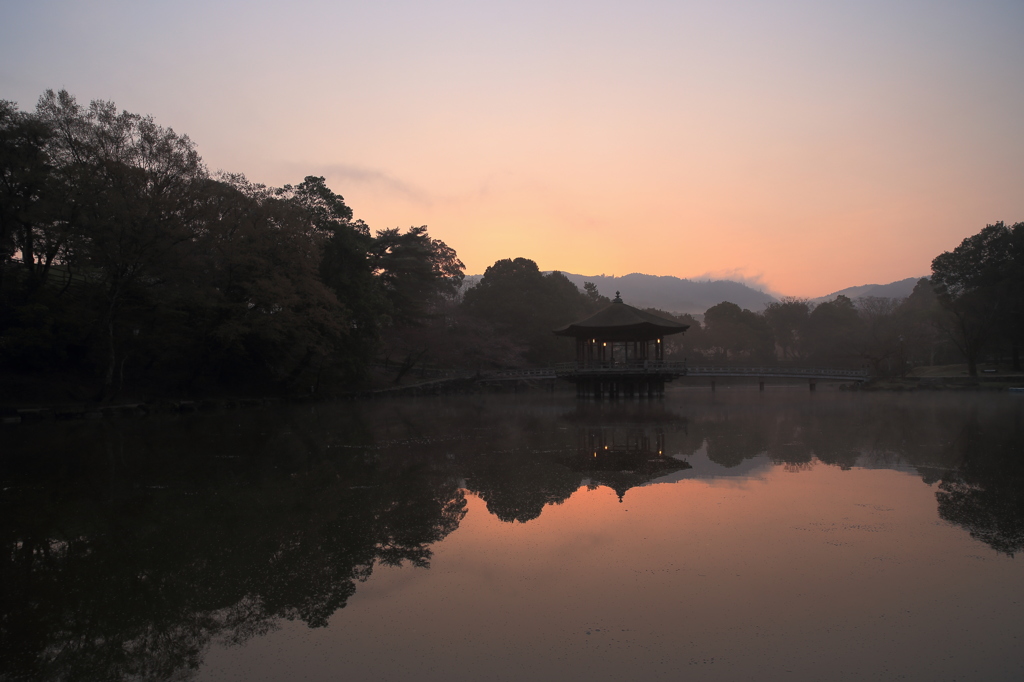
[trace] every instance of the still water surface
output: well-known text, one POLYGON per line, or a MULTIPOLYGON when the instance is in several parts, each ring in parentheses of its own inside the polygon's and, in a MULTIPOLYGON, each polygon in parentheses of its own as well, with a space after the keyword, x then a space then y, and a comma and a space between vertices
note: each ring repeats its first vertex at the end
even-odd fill
POLYGON ((1024 402, 1015 395, 807 393, 780 391, 676 391, 653 403, 582 403, 566 394, 468 397, 290 407, 129 420, 25 425, 0 431, 3 564, 0 579, 0 679, 416 680, 1018 680, 1024 677, 1024 402))

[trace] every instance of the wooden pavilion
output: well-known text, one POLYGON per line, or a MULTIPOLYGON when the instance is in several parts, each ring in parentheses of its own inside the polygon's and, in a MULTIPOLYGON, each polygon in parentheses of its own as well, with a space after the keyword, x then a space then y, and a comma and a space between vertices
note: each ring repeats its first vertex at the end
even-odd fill
POLYGON ((690 326, 626 305, 616 291, 616 297, 610 305, 592 316, 554 331, 556 335, 576 338, 576 361, 574 370, 559 375, 577 384, 577 396, 596 398, 641 395, 653 396, 663 394, 665 382, 685 373, 685 368, 671 367, 664 360, 664 336, 685 332, 690 326))

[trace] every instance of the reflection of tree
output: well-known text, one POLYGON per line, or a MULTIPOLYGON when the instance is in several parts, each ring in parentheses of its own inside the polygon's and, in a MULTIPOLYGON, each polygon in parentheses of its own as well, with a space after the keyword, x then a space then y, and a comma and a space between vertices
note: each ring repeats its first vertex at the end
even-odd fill
POLYGON ((708 459, 724 467, 736 467, 745 460, 761 455, 769 447, 768 426, 764 420, 756 415, 745 414, 732 416, 726 414, 694 424, 694 429, 703 436, 706 442, 708 459))
POLYGON ((467 469, 467 488, 484 500, 489 512, 506 522, 525 522, 539 517, 544 507, 549 504, 560 504, 575 492, 580 484, 580 477, 562 465, 540 455, 518 452, 479 456, 467 469))
MULTIPOLYGON (((176 679, 197 668, 211 639, 239 642, 273 628, 278 619, 301 620, 311 627, 325 626, 378 564, 428 566, 431 546, 456 528, 465 513, 465 498, 452 476, 420 463, 382 462, 353 450, 334 458, 308 458, 301 464, 285 456, 261 461, 268 448, 249 436, 226 451, 206 451, 177 470, 141 468, 129 473, 126 453, 148 445, 121 434, 109 434, 94 456, 110 458, 109 467, 87 454, 80 461, 93 461, 81 471, 47 475, 46 467, 59 464, 60 457, 53 457, 36 471, 4 472, 5 481, 17 474, 22 486, 5 494, 0 533, 5 558, 0 566, 1 611, 0 642, 6 657, 1 676, 29 679, 176 679), (218 471, 216 456, 235 458, 237 466, 218 471)), ((294 454, 304 449, 301 438, 288 440, 294 454)))
POLYGON ((940 517, 968 529, 972 537, 987 544, 997 551, 1011 556, 1024 549, 1024 494, 1021 487, 1024 483, 1024 478, 1019 477, 1008 485, 1000 476, 983 483, 960 480, 942 480, 937 493, 940 517))
POLYGON ((997 551, 1011 556, 1024 549, 1024 464, 1020 455, 1024 450, 1024 438, 1019 421, 1012 430, 1000 424, 985 423, 978 414, 972 413, 956 438, 951 439, 948 447, 960 455, 961 463, 956 469, 946 472, 936 493, 940 517, 967 529, 972 537, 987 544, 997 551))
POLYGON ((690 410, 687 441, 705 444, 709 460, 722 466, 733 467, 764 454, 777 463, 801 466, 817 461, 847 469, 857 464, 872 466, 897 466, 909 464, 919 467, 947 467, 958 462, 958 455, 943 448, 965 419, 961 404, 942 400, 941 396, 922 396, 914 403, 901 403, 896 396, 881 396, 870 401, 857 401, 855 408, 843 399, 799 400, 741 404, 717 403, 690 410))
POLYGON ((0 459, 0 634, 1 679, 160 679, 188 677, 212 641, 240 642, 273 628, 283 618, 324 626, 379 564, 428 565, 432 545, 456 528, 466 511, 459 478, 502 520, 524 522, 538 517, 546 505, 563 502, 586 481, 623 493, 688 465, 676 458, 706 446, 710 460, 729 467, 765 453, 774 461, 797 465, 815 460, 841 466, 915 466, 927 483, 939 479, 939 514, 999 551, 1012 554, 1024 548, 1024 450, 1019 412, 991 409, 964 410, 964 396, 803 398, 787 402, 723 401, 687 404, 685 419, 665 403, 591 404, 522 400, 392 403, 359 410, 353 407, 287 409, 140 421, 59 423, 5 432, 4 457, 0 459))

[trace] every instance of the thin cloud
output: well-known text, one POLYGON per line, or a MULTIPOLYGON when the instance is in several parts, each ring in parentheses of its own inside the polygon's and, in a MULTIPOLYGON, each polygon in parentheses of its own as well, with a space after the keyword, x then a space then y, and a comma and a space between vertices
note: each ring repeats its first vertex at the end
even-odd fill
POLYGON ((427 193, 423 190, 380 170, 344 164, 333 164, 315 167, 313 171, 331 180, 337 180, 347 184, 357 184, 373 187, 387 193, 400 196, 409 202, 423 206, 430 206, 432 202, 427 193))

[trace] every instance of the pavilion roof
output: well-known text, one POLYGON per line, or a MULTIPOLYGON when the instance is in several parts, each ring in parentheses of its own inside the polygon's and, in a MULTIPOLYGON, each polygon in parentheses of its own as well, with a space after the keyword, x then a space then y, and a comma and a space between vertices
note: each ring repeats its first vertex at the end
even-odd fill
POLYGON ((643 340, 683 332, 689 329, 688 325, 641 310, 623 303, 617 292, 615 300, 608 306, 590 317, 554 331, 556 335, 584 338, 588 337, 621 340, 643 340))

